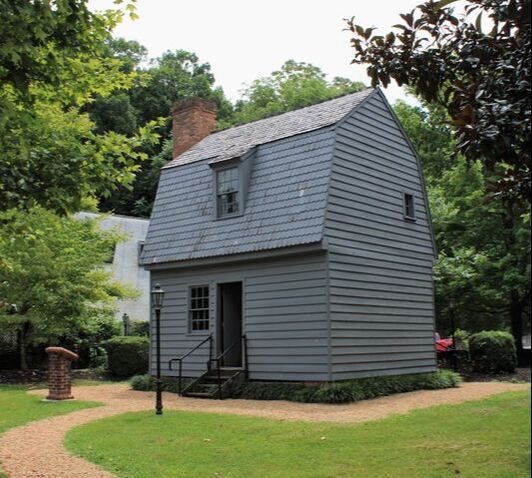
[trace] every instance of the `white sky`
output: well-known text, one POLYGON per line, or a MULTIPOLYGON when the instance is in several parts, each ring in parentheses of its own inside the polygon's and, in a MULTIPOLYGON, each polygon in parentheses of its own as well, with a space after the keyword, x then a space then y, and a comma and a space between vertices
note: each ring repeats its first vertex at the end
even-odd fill
MULTIPOLYGON (((136 40, 148 48, 149 56, 154 58, 167 50, 183 49, 196 53, 201 61, 210 63, 218 85, 222 86, 227 96, 234 101, 238 97, 242 86, 277 69, 288 59, 309 62, 319 67, 330 76, 342 76, 370 84, 363 66, 350 64, 353 54, 343 20, 354 15, 358 23, 365 26, 375 26, 386 31, 390 26, 400 22, 399 13, 406 13, 419 4, 421 0, 270 0, 266 1, 238 0, 137 0, 138 20, 132 21, 127 17, 114 33, 127 39, 136 40)), ((392 103, 398 98, 405 98, 405 92, 394 84, 384 91, 392 103)), ((94 11, 115 7, 112 0, 90 0, 89 4, 94 11)))

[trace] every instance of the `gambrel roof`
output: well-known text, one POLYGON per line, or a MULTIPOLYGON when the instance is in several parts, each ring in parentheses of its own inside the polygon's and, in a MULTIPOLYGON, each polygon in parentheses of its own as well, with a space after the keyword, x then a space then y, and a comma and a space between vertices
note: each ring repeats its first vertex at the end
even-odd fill
MULTIPOLYGON (((321 243, 323 239, 330 178, 337 139, 337 130, 345 118, 357 119, 362 105, 375 100, 386 109, 391 109, 379 90, 368 89, 348 95, 305 108, 211 134, 166 165, 162 171, 141 263, 147 266, 210 258, 214 259, 231 255, 276 250, 282 248, 321 243), (232 158, 241 158, 250 172, 246 184, 244 213, 235 217, 217 218, 215 212, 215 202, 213 164, 232 158)), ((399 215, 402 207, 398 200, 397 204, 399 215)))
POLYGON ((169 168, 186 164, 205 159, 226 159, 240 156, 256 146, 318 129, 334 124, 343 118, 366 98, 374 89, 368 88, 363 91, 351 94, 279 115, 256 121, 211 134, 194 146, 167 164, 164 168, 169 168))

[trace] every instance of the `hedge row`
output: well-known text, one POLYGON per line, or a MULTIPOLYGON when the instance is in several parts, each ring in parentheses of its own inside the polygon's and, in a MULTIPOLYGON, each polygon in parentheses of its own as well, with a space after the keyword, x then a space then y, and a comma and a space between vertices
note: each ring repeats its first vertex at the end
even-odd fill
MULTIPOLYGON (((461 376, 446 369, 432 373, 367 378, 316 386, 307 386, 303 384, 285 383, 272 383, 250 382, 233 385, 227 394, 232 398, 236 398, 260 400, 283 400, 313 403, 348 403, 398 393, 426 389, 440 389, 456 387, 461 382, 461 376)), ((137 390, 153 390, 155 383, 153 377, 146 375, 133 377, 131 381, 132 389, 137 390)), ((164 380, 164 389, 170 391, 177 391, 177 385, 176 381, 164 380)))
POLYGON ((145 337, 131 336, 118 336, 107 341, 106 348, 108 355, 108 372, 115 377, 127 378, 137 374, 142 374, 148 372, 149 362, 149 339, 145 337))
POLYGON ((446 370, 431 373, 365 378, 311 387, 300 384, 264 383, 252 382, 234 385, 229 393, 232 398, 237 398, 261 400, 285 400, 312 403, 348 403, 398 393, 426 389, 439 389, 456 387, 461 382, 461 377, 456 373, 446 370))

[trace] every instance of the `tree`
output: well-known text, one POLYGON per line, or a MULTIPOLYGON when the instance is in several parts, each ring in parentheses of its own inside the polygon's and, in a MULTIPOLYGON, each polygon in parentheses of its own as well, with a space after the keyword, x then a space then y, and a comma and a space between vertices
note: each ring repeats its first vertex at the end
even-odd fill
POLYGON ((133 40, 129 40, 118 37, 112 37, 107 40, 106 44, 108 51, 108 56, 122 60, 122 69, 127 72, 131 72, 140 67, 142 63, 146 62, 148 53, 147 48, 138 42, 133 40))
POLYGON ((125 134, 150 121, 160 120, 162 125, 158 130, 160 140, 155 144, 149 144, 142 149, 143 153, 152 159, 145 161, 141 158, 136 162, 137 170, 133 183, 118 187, 111 195, 101 197, 100 210, 129 215, 149 216, 156 191, 160 167, 164 164, 162 157, 171 159, 171 147, 163 150, 164 145, 168 144, 171 134, 170 110, 173 103, 182 98, 197 96, 209 99, 217 104, 219 110, 218 117, 223 121, 232 111, 232 105, 225 97, 222 89, 214 87, 214 76, 208 63, 201 63, 196 54, 181 50, 165 52, 162 56, 151 61, 148 68, 144 68, 140 63, 143 58, 143 48, 139 44, 115 39, 108 53, 114 58, 118 57, 125 59, 136 75, 135 85, 132 89, 114 94, 105 98, 99 98, 92 104, 87 109, 101 132, 112 131, 125 134))
MULTIPOLYGON (((67 2, 56 0, 46 1, 0 0, 0 24, 2 28, 0 38, 0 84, 7 86, 16 94, 31 100, 31 86, 36 83, 50 85, 55 85, 62 81, 65 64, 81 56, 98 56, 104 49, 103 40, 109 37, 112 29, 122 18, 124 12, 120 10, 109 10, 103 13, 93 13, 89 9, 87 0, 71 0, 67 2)), ((128 4, 125 9, 135 16, 133 4, 128 4)))
POLYGON ((435 268, 437 310, 439 311, 439 323, 449 331, 450 313, 449 307, 451 297, 456 301, 456 312, 461 327, 471 331, 509 327, 514 335, 518 349, 522 350, 521 341, 524 323, 530 321, 531 254, 530 243, 530 225, 527 218, 530 211, 529 207, 510 206, 499 197, 489 201, 485 200, 487 178, 479 161, 468 165, 462 156, 453 167, 444 173, 438 184, 428 189, 432 208, 434 229, 439 250, 439 258, 435 268))
POLYGON ((169 118, 172 104, 179 99, 196 96, 212 100, 219 107, 219 117, 224 118, 231 110, 231 105, 225 97, 222 89, 214 87, 215 78, 208 63, 201 63, 196 54, 182 50, 164 52, 162 56, 151 61, 149 67, 141 70, 145 78, 130 91, 131 102, 138 114, 137 120, 140 125, 160 117, 169 118))
POLYGON ((27 17, 33 18, 35 8, 47 18, 37 7, 43 2, 30 2, 31 9, 23 2, 15 2, 7 11, 8 29, 2 40, 8 50, 19 41, 16 35, 21 35, 21 59, 32 54, 35 61, 28 59, 22 66, 16 61, 4 61, 0 75, 5 78, 0 87, 0 202, 3 208, 30 208, 37 204, 63 214, 78 209, 85 197, 92 196, 107 196, 120 184, 127 187, 132 183, 139 162, 147 156, 140 147, 157 139, 153 123, 146 125, 133 135, 119 134, 113 131, 99 133, 87 114, 81 110, 97 96, 104 97, 117 90, 124 90, 132 86, 136 73, 124 71, 123 60, 107 55, 110 32, 122 16, 118 11, 109 11, 103 14, 89 14, 83 26, 83 35, 73 41, 72 48, 52 39, 66 35, 62 25, 68 17, 68 9, 85 9, 85 2, 55 3, 47 4, 53 11, 52 16, 62 14, 44 33, 40 30, 42 26, 35 17, 26 27, 37 40, 26 44, 26 37, 19 24, 27 17), (76 43, 86 37, 89 48, 75 47, 76 43), (49 56, 53 57, 48 74, 45 69, 49 56), (46 42, 37 41, 43 35, 46 42))
POLYGON ((404 127, 419 153, 427 181, 434 229, 439 256, 435 269, 437 327, 447 334, 450 330, 450 305, 452 298, 456 304, 455 312, 459 326, 470 331, 479 331, 485 329, 511 328, 519 348, 523 326, 530 323, 530 239, 529 208, 517 203, 512 204, 506 199, 496 196, 486 201, 486 188, 490 178, 481 162, 468 163, 455 150, 456 143, 447 120, 445 111, 433 105, 426 107, 416 107, 397 102, 395 109, 404 127))
POLYGON ((387 86, 391 80, 410 87, 428 103, 441 105, 448 113, 457 136, 457 149, 470 161, 480 160, 498 180, 493 183, 498 191, 509 197, 529 201, 531 191, 530 168, 531 134, 530 41, 530 0, 467 0, 464 17, 460 17, 448 6, 456 0, 443 0, 438 2, 430 1, 420 5, 410 13, 401 15, 402 23, 394 26, 394 30, 384 35, 375 34, 375 28, 368 28, 355 24, 354 19, 348 20, 348 27, 354 36, 351 41, 356 52, 353 62, 368 65, 367 71, 374 86, 380 84, 387 86))
POLYGON ((227 127, 237 124, 242 124, 289 111, 364 89, 365 84, 336 76, 331 82, 327 81, 326 75, 320 68, 307 63, 288 60, 279 70, 272 72, 271 76, 255 80, 244 91, 241 99, 235 104, 235 111, 231 118, 220 122, 220 127, 227 127))
MULTIPOLYGON (((83 111, 89 113, 92 121, 96 123, 96 131, 100 134, 111 131, 121 134, 130 135, 134 134, 138 126, 144 124, 138 117, 138 112, 131 102, 130 88, 123 91, 117 90, 108 96, 99 96, 85 106, 83 111)), ((135 73, 134 78, 135 84, 140 85, 147 81, 147 75, 142 73, 140 69, 141 64, 147 60, 147 49, 138 42, 119 38, 108 38, 106 42, 106 57, 120 60, 120 71, 127 73, 135 73)), ((149 121, 158 119, 156 117, 152 117, 149 121)))
POLYGON ((100 209, 142 217, 148 217, 150 216, 157 189, 161 168, 172 159, 172 139, 170 138, 163 142, 161 151, 144 162, 141 170, 138 171, 132 189, 120 188, 110 197, 100 202, 100 209))
POLYGON ((447 122, 447 114, 442 108, 435 105, 425 104, 421 106, 412 106, 400 100, 394 104, 394 110, 415 146, 420 157, 425 177, 429 186, 436 184, 443 174, 455 164, 457 155, 456 144, 452 131, 447 122))
POLYGON ((117 233, 101 231, 96 220, 58 216, 40 207, 36 207, 26 212, 18 211, 13 209, 0 213, 0 325, 18 331, 21 368, 27 368, 26 350, 28 345, 45 342, 53 343, 58 337, 84 329, 93 316, 101 314, 119 298, 133 295, 131 291, 111 280, 110 273, 102 268, 120 237, 117 233))

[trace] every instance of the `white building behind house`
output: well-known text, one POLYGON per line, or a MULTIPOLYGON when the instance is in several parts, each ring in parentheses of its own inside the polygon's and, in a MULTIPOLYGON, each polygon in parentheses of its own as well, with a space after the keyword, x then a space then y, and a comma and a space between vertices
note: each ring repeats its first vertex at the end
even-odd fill
MULTIPOLYGON (((149 320, 149 294, 150 272, 139 266, 139 255, 147 233, 149 220, 130 216, 108 215, 100 222, 103 230, 116 229, 125 235, 126 239, 116 245, 112 261, 109 266, 113 273, 113 277, 118 281, 134 288, 139 292, 139 296, 135 299, 122 300, 118 302, 116 316, 117 320, 122 320, 124 314, 128 315, 131 320, 149 320)), ((86 212, 80 212, 75 215, 80 218, 97 218, 98 214, 86 212)))

